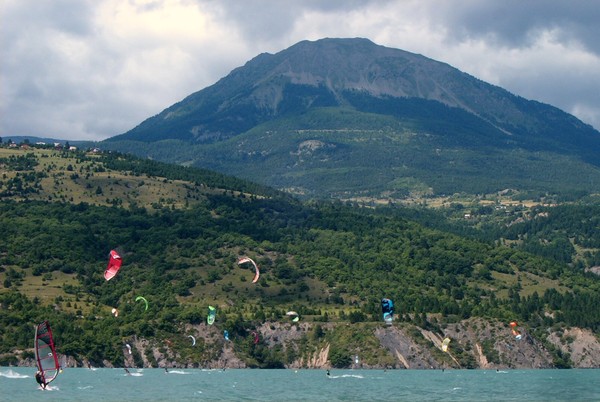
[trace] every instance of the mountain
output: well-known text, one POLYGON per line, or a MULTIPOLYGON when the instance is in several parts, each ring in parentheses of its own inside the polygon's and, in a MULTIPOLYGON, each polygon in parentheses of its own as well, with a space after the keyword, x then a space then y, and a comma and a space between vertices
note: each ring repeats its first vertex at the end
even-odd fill
POLYGON ((160 160, 207 168, 253 180, 288 191, 315 196, 351 197, 360 195, 397 198, 413 194, 492 193, 506 188, 551 193, 600 191, 600 133, 572 116, 552 106, 518 97, 501 88, 486 83, 451 66, 420 55, 377 45, 366 38, 303 41, 276 54, 261 54, 212 85, 187 97, 125 133, 108 139, 102 146, 160 160))

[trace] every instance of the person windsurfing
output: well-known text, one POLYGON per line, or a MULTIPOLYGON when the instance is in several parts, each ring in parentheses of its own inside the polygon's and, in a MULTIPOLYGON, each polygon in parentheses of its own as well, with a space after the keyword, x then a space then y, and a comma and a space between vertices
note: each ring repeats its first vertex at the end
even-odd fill
POLYGON ((37 371, 35 375, 36 382, 44 389, 46 388, 46 384, 43 379, 42 374, 40 371, 37 371))
POLYGON ((44 389, 53 381, 54 381, 60 372, 61 365, 59 364, 50 326, 48 320, 36 325, 34 342, 35 358, 37 369, 35 377, 37 383, 44 389))

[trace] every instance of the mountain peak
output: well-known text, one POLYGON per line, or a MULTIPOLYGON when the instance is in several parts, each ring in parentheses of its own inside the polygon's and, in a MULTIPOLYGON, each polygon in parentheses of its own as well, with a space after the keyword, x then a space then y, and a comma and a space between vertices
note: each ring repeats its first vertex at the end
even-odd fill
MULTIPOLYGON (((263 53, 232 71, 213 85, 194 93, 126 133, 108 140, 114 144, 126 140, 149 144, 166 140, 179 140, 186 144, 185 151, 169 149, 162 142, 160 146, 128 145, 128 150, 165 161, 177 161, 255 180, 278 188, 311 187, 306 193, 364 194, 377 187, 381 194, 389 194, 399 188, 416 187, 434 192, 486 192, 514 186, 548 188, 548 176, 558 158, 572 158, 580 171, 590 171, 575 188, 585 188, 597 174, 600 135, 596 130, 557 108, 516 96, 499 87, 488 84, 447 64, 407 51, 380 46, 365 38, 325 38, 314 41, 303 41, 275 54, 263 53), (488 176, 482 181, 471 180, 474 174, 488 176), (451 174, 457 179, 449 184, 444 177, 451 174), (490 160, 489 153, 502 156, 490 160), (519 164, 520 170, 506 169, 519 164), (302 147, 304 143, 320 146, 302 147), (370 161, 376 153, 378 161, 370 161)), ((560 186, 562 171, 552 173, 554 184, 560 186)))
MULTIPOLYGON (((327 38, 314 41, 302 41, 283 51, 271 56, 269 74, 258 82, 283 80, 295 85, 324 86, 335 93, 344 90, 355 90, 364 91, 375 96, 410 97, 418 97, 437 100, 455 106, 451 96, 443 96, 443 90, 437 81, 447 74, 459 72, 449 66, 403 50, 389 48, 375 44, 370 40, 362 38, 327 38)), ((265 59, 259 59, 260 64, 265 59)))
POLYGON ((342 92, 349 91, 359 91, 377 97, 409 98, 413 97, 438 101, 450 106, 468 108, 456 92, 460 88, 454 88, 449 84, 468 76, 446 64, 434 61, 423 56, 378 45, 365 38, 325 38, 314 41, 302 41, 276 54, 263 53, 236 69, 213 85, 191 95, 118 138, 151 141, 161 138, 174 138, 192 141, 211 141, 227 138, 242 133, 256 124, 273 118, 287 111, 284 93, 292 86, 302 87, 309 92, 304 100, 305 106, 337 106, 349 104, 342 92), (221 124, 217 130, 212 126, 216 118, 221 124))

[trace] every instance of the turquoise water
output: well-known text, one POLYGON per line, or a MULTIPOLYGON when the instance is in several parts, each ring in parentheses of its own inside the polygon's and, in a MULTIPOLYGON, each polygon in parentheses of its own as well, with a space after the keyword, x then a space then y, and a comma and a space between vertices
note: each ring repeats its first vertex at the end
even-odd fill
POLYGON ((329 378, 324 370, 227 370, 171 369, 168 374, 162 369, 129 369, 132 375, 128 376, 123 369, 98 369, 68 368, 50 386, 50 390, 41 391, 33 378, 36 371, 32 368, 16 368, 0 367, 0 401, 121 401, 186 401, 190 400, 223 401, 600 401, 600 370, 508 370, 504 371, 466 370, 332 370, 329 378))

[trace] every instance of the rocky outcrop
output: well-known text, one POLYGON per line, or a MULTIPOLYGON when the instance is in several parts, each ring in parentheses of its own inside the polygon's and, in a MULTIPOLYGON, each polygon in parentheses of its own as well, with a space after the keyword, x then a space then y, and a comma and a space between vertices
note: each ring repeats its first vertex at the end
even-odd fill
POLYGON ((324 347, 319 349, 307 358, 301 358, 290 364, 288 368, 312 368, 321 369, 332 368, 328 360, 330 345, 328 344, 324 347))
POLYGON ((448 325, 444 333, 452 339, 451 347, 472 354, 477 363, 474 367, 487 369, 508 368, 553 368, 553 357, 546 349, 542 340, 536 339, 529 334, 526 329, 521 329, 522 338, 519 342, 514 338, 505 324, 498 322, 491 322, 479 318, 475 318, 448 325))
POLYGON ((393 368, 420 369, 438 367, 438 364, 427 348, 419 344, 401 328, 393 326, 388 326, 375 329, 375 336, 379 339, 381 346, 388 350, 391 354, 397 358, 398 364, 393 368))
MULTIPOLYGON (((338 351, 355 337, 369 340, 347 350, 350 355, 361 354, 361 368, 390 368, 413 369, 462 368, 497 369, 512 368, 555 368, 558 352, 563 363, 578 368, 600 368, 600 341, 597 335, 587 329, 575 328, 549 328, 541 338, 536 337, 525 328, 519 327, 523 338, 517 341, 505 323, 473 318, 438 328, 424 329, 408 323, 396 323, 390 326, 371 323, 265 323, 256 328, 263 348, 281 350, 283 354, 295 356, 283 365, 287 368, 330 368, 334 344, 338 351), (335 334, 340 325, 351 332, 351 339, 340 341, 335 334), (445 336, 452 338, 448 352, 444 353, 440 347, 445 336)), ((132 354, 123 346, 124 364, 129 367, 143 366, 148 367, 217 368, 248 368, 248 355, 236 348, 235 342, 225 342, 220 329, 203 324, 185 327, 185 333, 195 335, 201 348, 206 352, 202 360, 194 359, 181 350, 182 344, 165 340, 146 339, 134 337, 128 341, 132 349, 132 354)), ((0 355, 0 361, 5 365, 34 366, 31 351, 20 351, 0 355)), ((60 360, 63 367, 86 367, 90 364, 87 360, 63 355, 60 360)), ((111 367, 110 362, 104 361, 103 366, 111 367)))
POLYGON ((552 332, 548 336, 547 340, 560 349, 564 353, 568 354, 574 366, 580 368, 597 368, 600 361, 600 345, 597 337, 591 331, 578 328, 572 328, 561 331, 552 332))

